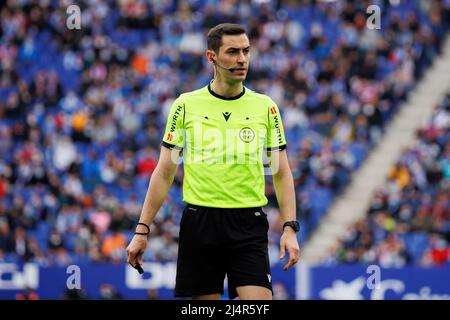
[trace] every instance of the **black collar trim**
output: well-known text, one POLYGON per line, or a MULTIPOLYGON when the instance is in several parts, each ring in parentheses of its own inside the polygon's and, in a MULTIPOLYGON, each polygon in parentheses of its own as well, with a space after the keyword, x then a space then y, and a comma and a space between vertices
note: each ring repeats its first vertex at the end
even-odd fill
POLYGON ((245 88, 243 85, 243 90, 239 95, 232 97, 225 97, 218 94, 213 91, 211 87, 211 84, 208 84, 208 90, 210 93, 212 95, 217 98, 224 100, 236 100, 243 96, 245 93, 245 88))

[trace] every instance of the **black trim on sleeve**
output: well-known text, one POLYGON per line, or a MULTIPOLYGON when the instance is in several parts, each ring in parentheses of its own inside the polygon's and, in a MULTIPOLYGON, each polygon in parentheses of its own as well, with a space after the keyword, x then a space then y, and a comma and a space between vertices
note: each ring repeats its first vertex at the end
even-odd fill
POLYGON ((273 147, 267 148, 266 147, 267 151, 274 151, 276 150, 281 151, 286 149, 287 148, 287 144, 283 144, 283 145, 273 147))
POLYGON ((183 127, 185 123, 185 104, 183 104, 183 127))
POLYGON ((163 142, 162 140, 161 145, 167 148, 172 150, 173 149, 182 151, 180 150, 183 150, 183 148, 172 144, 170 144, 164 141, 163 142))

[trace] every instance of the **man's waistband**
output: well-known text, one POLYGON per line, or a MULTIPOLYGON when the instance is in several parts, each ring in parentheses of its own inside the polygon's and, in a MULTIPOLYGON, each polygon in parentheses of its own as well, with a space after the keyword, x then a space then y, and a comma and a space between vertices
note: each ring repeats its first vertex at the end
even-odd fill
POLYGON ((249 211, 253 212, 258 211, 262 212, 262 207, 256 207, 236 208, 227 208, 211 207, 201 206, 188 203, 187 202, 186 207, 187 208, 191 208, 201 210, 217 211, 221 211, 229 213, 236 212, 242 212, 249 211))

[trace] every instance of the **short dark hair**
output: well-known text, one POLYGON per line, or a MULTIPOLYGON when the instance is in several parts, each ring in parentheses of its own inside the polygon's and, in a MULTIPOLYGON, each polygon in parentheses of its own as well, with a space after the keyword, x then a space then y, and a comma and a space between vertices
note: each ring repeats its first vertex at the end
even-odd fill
POLYGON ((241 26, 237 24, 228 23, 224 23, 216 26, 210 29, 207 35, 207 48, 217 53, 219 49, 222 44, 222 35, 235 35, 246 34, 246 30, 241 26))

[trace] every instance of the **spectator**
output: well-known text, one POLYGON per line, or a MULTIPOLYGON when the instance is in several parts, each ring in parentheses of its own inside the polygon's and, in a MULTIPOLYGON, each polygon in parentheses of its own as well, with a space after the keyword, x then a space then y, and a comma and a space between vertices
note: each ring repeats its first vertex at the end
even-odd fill
POLYGON ((100 299, 103 300, 122 300, 123 298, 119 291, 112 285, 108 283, 104 283, 100 285, 100 299))
POLYGON ((40 300, 40 296, 31 289, 33 288, 27 287, 21 292, 16 294, 15 300, 40 300))

